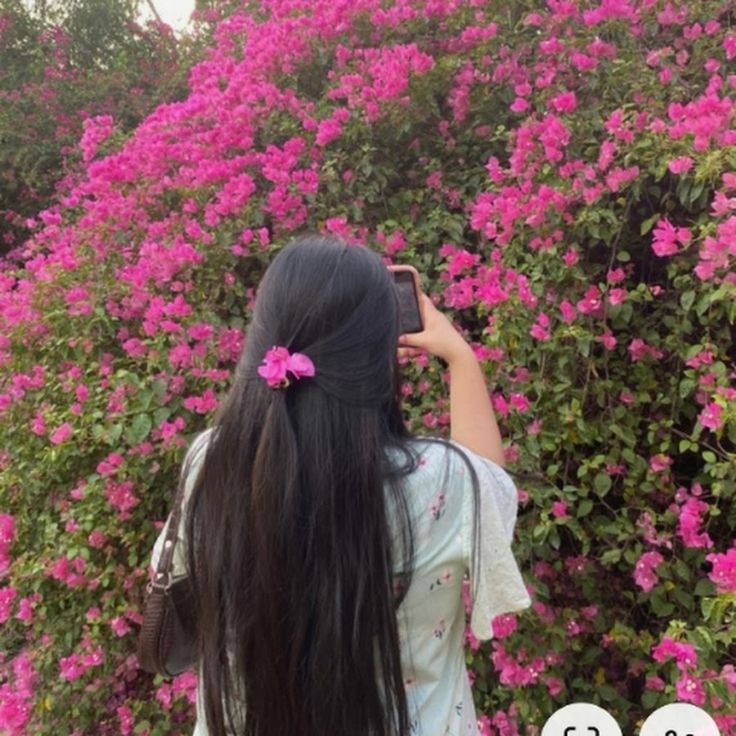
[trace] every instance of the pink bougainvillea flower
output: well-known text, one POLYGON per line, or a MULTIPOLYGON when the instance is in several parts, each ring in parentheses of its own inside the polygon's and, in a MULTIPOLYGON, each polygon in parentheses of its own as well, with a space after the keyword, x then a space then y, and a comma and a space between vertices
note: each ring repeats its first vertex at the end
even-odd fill
POLYGON ((15 518, 12 515, 0 513, 0 573, 3 573, 10 565, 11 560, 9 553, 9 549, 14 539, 15 518))
POLYGON ((660 677, 656 676, 650 676, 646 678, 645 685, 646 690, 664 691, 666 683, 660 677))
POLYGON ((578 311, 584 314, 594 314, 601 310, 603 302, 601 293, 597 286, 593 285, 586 290, 583 298, 578 301, 575 305, 578 311))
POLYGON ((128 480, 121 482, 107 481, 105 488, 105 494, 108 501, 124 518, 128 518, 127 512, 138 504, 139 500, 135 495, 133 491, 134 486, 133 481, 128 480))
POLYGON ((724 553, 713 553, 706 556, 706 560, 712 564, 713 568, 709 574, 709 578, 716 585, 719 592, 724 593, 736 593, 736 545, 724 553))
POLYGON ((676 641, 669 636, 665 636, 659 644, 655 645, 652 649, 652 658, 657 662, 663 662, 673 657, 677 664, 678 668, 682 671, 696 666, 698 661, 697 652, 694 646, 687 642, 680 642, 676 641))
POLYGON ((68 422, 65 422, 56 429, 50 436, 51 443, 57 445, 66 442, 71 436, 73 432, 72 427, 68 422))
POLYGON ((705 427, 712 430, 716 430, 723 426, 724 421, 721 415, 722 408, 718 403, 711 401, 705 407, 698 416, 698 421, 705 427))
POLYGON ((693 703, 694 705, 701 706, 705 703, 705 694, 701 681, 692 674, 686 672, 681 675, 676 684, 676 690, 679 701, 693 703))
POLYGON ((577 250, 573 248, 569 248, 563 255, 563 260, 568 267, 571 267, 578 263, 579 259, 579 254, 577 250))
POLYGON ((550 104, 555 111, 559 113, 565 113, 574 111, 577 106, 577 102, 575 92, 567 91, 557 95, 550 100, 550 104))
POLYGON ((183 404, 186 409, 195 411, 200 414, 205 414, 217 408, 218 402, 215 392, 211 389, 206 389, 201 396, 190 396, 184 399, 183 404))
POLYGON ((726 58, 729 60, 736 58, 736 34, 731 33, 726 36, 723 40, 723 47, 726 53, 726 58))
POLYGON ((693 159, 687 156, 681 156, 669 161, 668 168, 671 173, 678 174, 684 173, 691 169, 694 163, 693 159))
POLYGON ((727 172, 722 175, 723 186, 728 189, 736 189, 736 172, 727 172))
POLYGON ((525 395, 521 393, 515 392, 510 395, 510 403, 513 408, 522 413, 530 410, 531 404, 529 400, 525 395))
POLYGON ((511 613, 495 616, 491 623, 493 634, 496 639, 501 639, 506 638, 512 634, 517 628, 517 618, 515 614, 511 613))
POLYGON ((609 351, 613 350, 617 344, 617 339, 609 329, 606 329, 602 334, 595 337, 595 340, 603 344, 604 348, 609 351))
POLYGON ((114 633, 119 637, 124 636, 132 630, 124 616, 116 616, 110 620, 110 626, 114 633))
POLYGON ((686 547, 693 548, 709 548, 713 546, 713 541, 707 533, 699 531, 703 522, 702 515, 710 509, 708 504, 694 497, 689 496, 679 511, 678 528, 678 533, 683 540, 686 547))
POLYGON ((636 584, 646 592, 651 591, 658 581, 658 577, 654 571, 664 560, 661 554, 655 551, 643 553, 635 565, 633 576, 636 584))
POLYGON ((651 458, 649 465, 652 472, 661 472, 668 468, 672 463, 672 458, 662 453, 659 453, 651 458))
POLYGON ((624 280, 626 275, 624 269, 620 267, 609 270, 607 273, 606 279, 609 283, 613 284, 618 283, 624 280))
POLYGON ((538 316, 536 323, 532 327, 529 332, 530 336, 540 341, 548 341, 551 337, 549 329, 550 323, 549 317, 542 311, 538 316))
POLYGON ((638 361, 648 356, 657 359, 662 358, 664 354, 661 350, 650 345, 640 338, 634 338, 629 345, 628 350, 631 357, 632 361, 638 361))
POLYGON ((653 233, 652 249, 657 256, 662 257, 673 255, 680 251, 678 244, 686 245, 690 242, 691 236, 688 228, 676 227, 665 218, 658 221, 653 233))
POLYGON ((575 319, 577 314, 577 310, 575 308, 568 300, 563 300, 560 305, 560 309, 562 316, 562 320, 567 324, 572 323, 575 319))
POLYGON ((271 388, 285 387, 289 385, 289 379, 286 373, 291 373, 295 378, 310 377, 315 375, 315 366, 309 357, 300 353, 290 353, 286 347, 275 346, 267 352, 262 364, 257 370, 258 374, 264 379, 271 388))
POLYGON ((12 604, 16 597, 17 591, 13 586, 7 586, 0 589, 0 624, 4 624, 9 619, 11 615, 12 604))
POLYGON ((44 418, 42 412, 37 412, 33 419, 32 418, 30 427, 32 432, 37 435, 40 436, 44 435, 46 430, 44 418))

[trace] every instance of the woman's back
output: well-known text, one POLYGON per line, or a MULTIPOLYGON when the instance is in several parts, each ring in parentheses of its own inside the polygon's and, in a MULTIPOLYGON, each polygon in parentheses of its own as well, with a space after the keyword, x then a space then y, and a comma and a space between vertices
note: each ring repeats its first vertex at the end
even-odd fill
MULTIPOLYGON (((465 610, 463 588, 477 586, 472 618, 475 637, 486 640, 491 634, 490 620, 496 615, 526 607, 530 602, 509 547, 516 518, 517 496, 513 483, 500 466, 465 449, 418 437, 410 446, 416 458, 416 469, 405 478, 405 492, 414 535, 414 553, 410 586, 404 590, 403 564, 398 560, 395 579, 397 596, 403 596, 397 612, 402 664, 410 716, 410 733, 426 736, 476 733, 476 717, 464 662, 465 610), (476 570, 470 570, 472 563, 474 497, 470 471, 462 456, 469 460, 478 478, 480 493, 480 546, 476 570), (464 584, 465 575, 469 570, 473 576, 464 584)), ((211 433, 207 431, 195 440, 189 453, 193 460, 185 488, 185 507, 204 454, 204 450, 211 433)), ((183 574, 185 570, 185 522, 182 518, 174 561, 174 574, 183 574)), ((198 722, 193 736, 207 736, 201 691, 198 695, 198 722)), ((157 564, 166 531, 164 527, 154 547, 152 566, 157 564)), ((391 513, 391 496, 386 494, 390 520, 401 519, 400 514, 391 513)))

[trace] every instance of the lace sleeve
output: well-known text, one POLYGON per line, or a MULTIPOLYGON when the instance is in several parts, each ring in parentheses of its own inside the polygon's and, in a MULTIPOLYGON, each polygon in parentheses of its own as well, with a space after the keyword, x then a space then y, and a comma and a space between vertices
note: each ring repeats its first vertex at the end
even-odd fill
POLYGON ((516 488, 510 477, 501 467, 489 460, 461 447, 476 473, 479 484, 479 507, 475 508, 470 473, 466 473, 467 480, 465 484, 462 532, 466 563, 470 574, 471 591, 476 591, 473 598, 470 625, 473 633, 479 640, 487 640, 493 636, 491 621, 496 615, 520 610, 529 606, 531 601, 512 551, 511 544, 517 515, 518 497, 516 488), (479 537, 477 561, 473 559, 474 512, 478 515, 478 528, 479 537))

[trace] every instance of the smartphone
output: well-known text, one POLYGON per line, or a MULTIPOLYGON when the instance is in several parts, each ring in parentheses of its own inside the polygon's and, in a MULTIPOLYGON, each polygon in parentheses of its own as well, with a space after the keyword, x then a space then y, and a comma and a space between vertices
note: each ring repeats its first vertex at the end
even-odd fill
POLYGON ((401 334, 417 333, 424 330, 424 326, 419 297, 420 292, 419 275, 416 269, 407 265, 395 265, 387 267, 392 273, 395 285, 397 289, 400 313, 400 328, 401 334))

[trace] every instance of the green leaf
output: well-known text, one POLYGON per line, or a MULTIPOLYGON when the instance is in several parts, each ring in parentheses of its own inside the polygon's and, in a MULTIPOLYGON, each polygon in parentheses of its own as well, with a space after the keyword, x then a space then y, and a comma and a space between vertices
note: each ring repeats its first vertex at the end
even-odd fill
POLYGON ((701 578, 695 586, 694 593, 695 595, 700 597, 713 595, 715 588, 712 582, 707 578, 701 578))
POLYGON ((108 431, 108 443, 111 445, 116 445, 121 437, 123 430, 123 424, 118 423, 110 427, 108 431))
POLYGON ((683 293, 680 298, 680 305, 685 312, 688 312, 691 308, 695 300, 696 295, 694 290, 688 290, 683 293))
POLYGON ((167 420, 171 415, 171 409, 167 407, 160 407, 153 412, 153 422, 155 426, 159 426, 163 422, 167 420))
POLYGON ((643 693, 642 698, 642 705, 645 709, 650 710, 654 709, 658 702, 659 698, 659 693, 654 690, 648 690, 643 693))
POLYGON ((681 559, 675 559, 673 566, 675 574, 682 580, 685 582, 689 582, 692 576, 692 572, 691 567, 687 564, 681 559))
POLYGON ((584 499, 578 504, 576 517, 581 518, 589 514, 593 507, 593 501, 589 499, 584 499))
POLYGON ((621 559, 622 553, 621 549, 608 549, 602 554, 600 560, 603 565, 613 564, 617 562, 621 559))
POLYGON ((680 587, 675 587, 672 592, 674 597, 683 607, 689 611, 693 608, 694 600, 692 595, 680 587))
MULTIPOLYGON (((655 224, 661 217, 660 213, 656 213, 645 220, 641 223, 640 230, 640 235, 645 235, 652 229, 655 224)), ((619 260, 622 260, 619 253, 619 260)))
POLYGON ((132 445, 136 445, 143 441, 148 435, 152 428, 152 421, 150 415, 146 414, 138 414, 133 419, 126 431, 126 440, 132 445))
POLYGON ((674 605, 666 600, 664 596, 664 591, 660 588, 655 588, 651 595, 649 602, 654 613, 661 618, 666 618, 671 616, 675 609, 674 605))
POLYGON ((613 686, 606 683, 599 686, 596 689, 598 693, 602 699, 608 702, 612 701, 620 697, 618 692, 613 686))
POLYGON ((605 473, 599 473, 594 477, 593 486, 600 497, 605 496, 612 486, 612 482, 610 476, 605 473))
POLYGON ((691 204, 695 203, 701 195, 704 189, 704 182, 703 181, 693 184, 693 185, 689 193, 688 203, 691 204))

